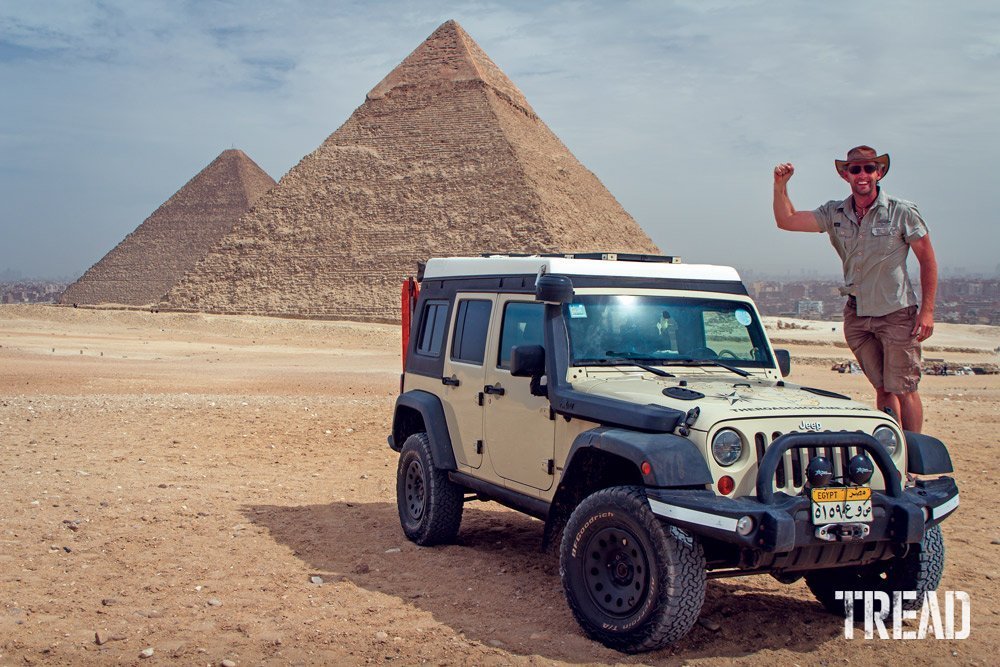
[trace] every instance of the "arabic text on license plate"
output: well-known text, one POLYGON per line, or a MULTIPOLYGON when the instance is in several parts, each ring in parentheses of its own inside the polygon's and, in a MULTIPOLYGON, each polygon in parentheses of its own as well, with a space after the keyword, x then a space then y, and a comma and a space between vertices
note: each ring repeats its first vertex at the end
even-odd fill
POLYGON ((845 488, 815 488, 811 490, 812 505, 811 503, 813 525, 820 525, 834 523, 845 523, 868 522, 872 521, 871 489, 866 487, 845 488))

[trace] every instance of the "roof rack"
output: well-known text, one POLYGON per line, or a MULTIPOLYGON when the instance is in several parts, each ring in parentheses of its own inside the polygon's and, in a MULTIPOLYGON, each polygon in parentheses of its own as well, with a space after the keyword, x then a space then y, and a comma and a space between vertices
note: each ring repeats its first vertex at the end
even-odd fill
POLYGON ((677 256, 653 255, 629 253, 582 252, 584 253, 482 253, 480 257, 552 257, 572 259, 583 259, 611 261, 648 262, 676 264, 681 263, 681 258, 677 256))

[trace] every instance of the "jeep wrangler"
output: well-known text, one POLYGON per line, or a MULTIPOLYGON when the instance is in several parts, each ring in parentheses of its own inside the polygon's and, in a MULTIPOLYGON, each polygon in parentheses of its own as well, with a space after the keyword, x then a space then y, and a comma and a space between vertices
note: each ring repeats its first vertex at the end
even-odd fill
POLYGON ((572 613, 588 636, 624 653, 654 650, 682 638, 699 618, 708 578, 767 573, 788 584, 801 578, 827 610, 846 613, 840 590, 918 591, 914 606, 939 585, 945 558, 939 523, 959 505, 947 447, 934 437, 903 431, 892 416, 833 392, 788 383, 790 355, 771 346, 757 310, 734 268, 685 264, 666 256, 580 255, 495 256, 433 259, 403 286, 403 373, 388 443, 399 455, 396 490, 399 516, 405 536, 420 545, 447 543, 457 536, 465 501, 494 501, 544 520, 543 543, 558 552, 562 584, 572 613))

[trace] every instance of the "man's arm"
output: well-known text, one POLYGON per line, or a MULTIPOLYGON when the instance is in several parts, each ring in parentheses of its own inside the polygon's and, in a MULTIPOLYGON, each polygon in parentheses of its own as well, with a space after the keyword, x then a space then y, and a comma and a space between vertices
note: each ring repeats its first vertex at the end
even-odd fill
POLYGON ((787 184, 794 172, 794 167, 789 163, 784 163, 775 167, 774 174, 774 195, 773 206, 775 221, 780 229, 791 231, 818 232, 822 231, 814 214, 810 211, 796 211, 790 200, 787 189, 787 184))
POLYGON ((934 314, 938 277, 936 257, 928 235, 924 235, 909 245, 918 261, 920 269, 921 303, 915 325, 912 334, 917 336, 918 341, 924 341, 932 335, 934 326, 934 314))

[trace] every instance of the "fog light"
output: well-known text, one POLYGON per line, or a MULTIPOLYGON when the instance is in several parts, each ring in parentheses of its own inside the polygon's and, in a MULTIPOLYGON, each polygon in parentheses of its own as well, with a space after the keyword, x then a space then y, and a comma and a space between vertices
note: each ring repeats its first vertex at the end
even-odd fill
POLYGON ((816 456, 808 464, 806 472, 807 478, 811 487, 816 488, 827 486, 833 478, 834 473, 831 461, 821 456, 816 456))
POLYGON ((735 487, 735 482, 733 478, 729 476, 722 476, 718 482, 718 489, 721 495, 728 495, 734 491, 735 487))
POLYGON ((859 454, 850 459, 848 466, 848 477, 854 484, 861 485, 867 483, 872 477, 874 471, 874 467, 872 462, 866 454, 859 454))
POLYGON ((930 509, 928 506, 924 506, 922 509, 924 519, 925 523, 929 521, 931 517, 931 514, 930 509))
POLYGON ((740 536, 747 536, 754 530, 754 522, 752 516, 744 516, 738 520, 736 531, 740 536))

